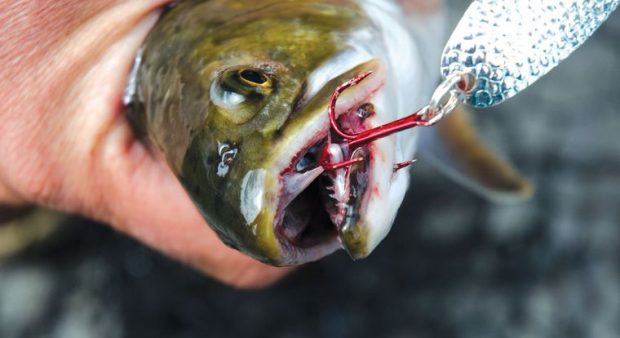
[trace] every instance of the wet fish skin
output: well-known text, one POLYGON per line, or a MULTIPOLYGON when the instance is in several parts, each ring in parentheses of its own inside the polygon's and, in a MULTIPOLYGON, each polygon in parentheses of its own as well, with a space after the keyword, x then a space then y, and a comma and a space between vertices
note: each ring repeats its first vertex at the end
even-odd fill
MULTIPOLYGON (((296 106, 303 98, 307 78, 311 72, 346 46, 346 40, 355 27, 368 22, 355 1, 238 1, 220 0, 202 1, 190 0, 179 3, 163 15, 145 43, 137 76, 136 91, 130 115, 136 130, 147 137, 164 155, 207 221, 226 243, 264 261, 278 263, 280 253, 269 221, 264 222, 265 226, 249 226, 239 209, 241 185, 246 174, 257 168, 268 168, 279 160, 277 153, 258 151, 277 148, 279 144, 294 142, 294 130, 309 120, 316 118, 317 111, 296 112, 296 106), (238 111, 226 111, 214 105, 209 97, 211 84, 223 70, 241 66, 263 70, 273 79, 275 92, 254 105, 254 116, 246 123, 234 123, 239 115, 238 111), (226 175, 218 175, 222 145, 236 149, 237 153, 226 175), (294 114, 295 123, 290 123, 294 114)), ((262 211, 258 218, 274 218, 262 211)), ((268 185, 276 182, 264 182, 268 185)))

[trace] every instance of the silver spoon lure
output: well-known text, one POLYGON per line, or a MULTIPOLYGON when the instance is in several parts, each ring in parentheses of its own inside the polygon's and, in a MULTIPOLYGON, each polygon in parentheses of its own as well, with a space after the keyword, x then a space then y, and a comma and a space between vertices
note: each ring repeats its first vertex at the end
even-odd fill
POLYGON ((459 101, 480 108, 497 105, 522 91, 555 67, 583 44, 620 4, 619 0, 474 0, 455 29, 445 47, 441 61, 441 73, 447 82, 449 78, 468 76, 471 85, 466 91, 455 89, 453 93, 459 101))

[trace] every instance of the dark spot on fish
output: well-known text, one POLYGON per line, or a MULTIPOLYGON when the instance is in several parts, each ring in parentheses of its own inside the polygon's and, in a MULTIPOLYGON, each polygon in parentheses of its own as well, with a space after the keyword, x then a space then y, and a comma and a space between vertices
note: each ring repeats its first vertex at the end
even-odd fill
POLYGON ((283 128, 279 128, 273 132, 273 139, 274 141, 278 140, 282 137, 283 133, 283 128))
POLYGON ((178 1, 174 1, 164 6, 164 11, 167 11, 172 9, 177 6, 180 0, 176 0, 178 1))
POLYGON ((229 152, 225 154, 224 153, 223 159, 223 163, 226 165, 231 165, 233 163, 234 159, 234 154, 233 154, 229 152))
POLYGON ((356 113, 359 118, 363 120, 364 120, 371 116, 375 114, 375 108, 373 104, 371 103, 364 103, 358 108, 356 113))
POLYGON ((324 141, 320 141, 311 147, 297 162, 295 169, 298 172, 304 172, 308 170, 316 168, 318 165, 319 156, 320 152, 323 148, 324 141))
MULTIPOLYGON (((209 166, 210 165, 214 164, 219 156, 207 155, 206 158, 206 162, 209 166)), ((191 156, 194 157, 196 156, 191 156)))

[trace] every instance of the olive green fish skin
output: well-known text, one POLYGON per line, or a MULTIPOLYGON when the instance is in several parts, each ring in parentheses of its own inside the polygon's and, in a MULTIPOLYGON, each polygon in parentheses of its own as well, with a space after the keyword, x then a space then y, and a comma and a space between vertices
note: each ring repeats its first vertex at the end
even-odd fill
MULTIPOLYGON (((138 132, 142 131, 162 152, 208 223, 226 243, 260 260, 277 265, 296 263, 284 260, 273 229, 275 208, 263 207, 253 224, 248 224, 240 209, 243 180, 249 172, 271 168, 279 159, 279 153, 273 150, 295 141, 296 131, 325 110, 315 109, 298 109, 298 103, 303 97, 308 76, 345 47, 347 38, 356 27, 367 23, 367 18, 355 1, 303 0, 287 1, 225 0, 193 1, 182 1, 164 14, 145 42, 137 75, 137 84, 133 107, 130 117, 138 132), (230 80, 223 84, 235 86, 235 75, 228 75, 227 69, 258 69, 268 76, 267 87, 247 94, 245 102, 232 109, 215 104, 211 98, 213 81, 230 80), (228 162, 221 156, 222 149, 232 151, 228 162)), ((277 201, 277 192, 269 188, 275 185, 277 177, 268 174, 264 181, 266 201, 277 201)), ((324 104, 338 83, 334 82, 319 93, 324 104)))

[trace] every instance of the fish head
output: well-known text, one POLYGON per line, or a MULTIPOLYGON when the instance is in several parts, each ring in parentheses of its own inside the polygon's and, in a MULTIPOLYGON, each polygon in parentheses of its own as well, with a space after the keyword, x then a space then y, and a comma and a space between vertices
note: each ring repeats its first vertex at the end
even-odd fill
POLYGON ((363 130, 381 122, 381 113, 373 113, 373 99, 383 91, 387 76, 385 64, 377 58, 367 57, 359 60, 345 56, 352 55, 349 42, 350 33, 366 23, 365 15, 353 2, 333 1, 265 2, 215 1, 181 3, 164 16, 145 44, 139 79, 150 137, 164 153, 174 171, 205 219, 225 243, 262 261, 275 265, 294 265, 316 260, 342 247, 354 258, 366 257, 386 234, 394 218, 395 208, 386 206, 392 181, 394 144, 393 140, 383 140, 353 149, 339 146, 332 134, 327 112, 331 96, 340 84, 362 73, 373 72, 370 76, 341 95, 335 109, 343 128, 351 132, 363 130), (363 160, 348 168, 326 171, 320 164, 331 144, 333 162, 357 157, 363 160))

